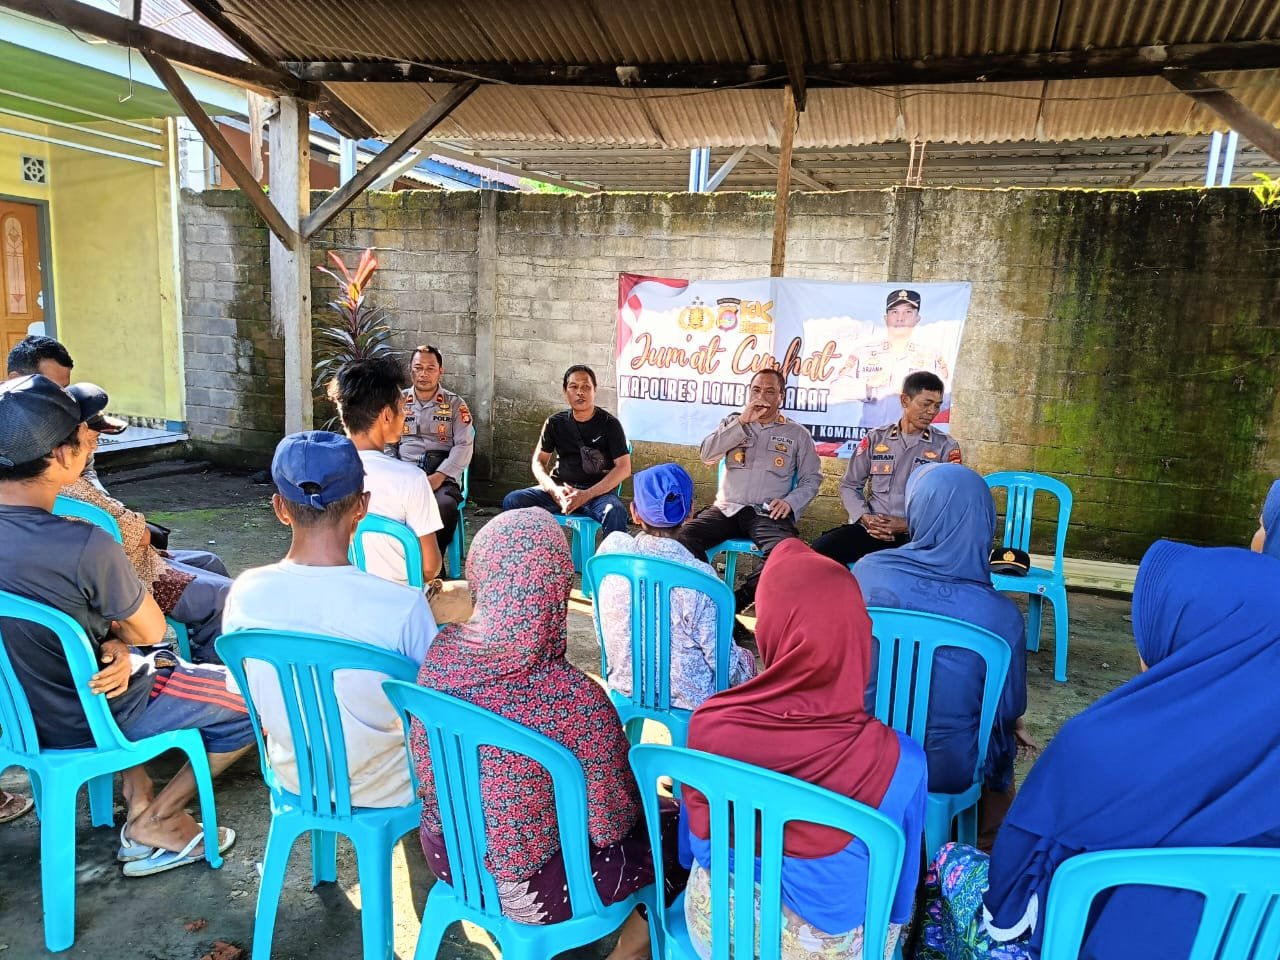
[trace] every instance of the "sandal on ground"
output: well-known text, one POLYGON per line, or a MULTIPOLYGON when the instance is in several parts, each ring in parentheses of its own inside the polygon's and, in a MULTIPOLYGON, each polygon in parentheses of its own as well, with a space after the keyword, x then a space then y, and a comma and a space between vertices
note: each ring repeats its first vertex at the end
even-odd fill
MULTIPOLYGON (((202 828, 186 845, 182 850, 172 851, 156 848, 149 857, 126 863, 123 869, 124 876, 129 877, 149 876, 193 863, 205 860, 205 853, 194 854, 194 849, 201 844, 204 836, 202 828)), ((228 827, 220 827, 219 832, 219 853, 223 853, 233 845, 236 837, 235 831, 228 827)))
POLYGON ((11 794, 0 790, 0 824, 14 820, 28 813, 34 807, 34 801, 32 797, 19 794, 11 794))
POLYGON ((127 825, 122 825, 120 833, 120 844, 117 854, 117 861, 125 863, 132 862, 144 859, 151 856, 155 853, 156 847, 136 842, 127 838, 125 832, 127 825))

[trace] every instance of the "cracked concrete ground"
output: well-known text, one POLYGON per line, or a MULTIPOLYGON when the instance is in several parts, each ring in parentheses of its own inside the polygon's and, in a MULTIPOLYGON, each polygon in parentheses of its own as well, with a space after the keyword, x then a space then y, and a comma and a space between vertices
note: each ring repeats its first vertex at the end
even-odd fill
MULTIPOLYGON (((257 864, 262 856, 269 819, 268 798, 253 754, 241 760, 216 782, 219 822, 234 827, 239 837, 218 872, 198 865, 143 879, 124 879, 115 860, 116 839, 112 829, 91 829, 82 797, 77 827, 76 944, 60 956, 75 958, 144 958, 148 960, 196 960, 211 952, 216 939, 247 948, 251 945, 257 888, 257 864), (185 926, 197 919, 208 923, 189 933, 185 926)), ((288 534, 270 512, 270 486, 256 485, 242 475, 214 471, 192 474, 107 484, 117 497, 173 529, 172 546, 219 552, 233 573, 281 558, 288 545, 288 534)), ((1043 745, 1067 719, 1132 675, 1137 665, 1128 618, 1129 599, 1071 593, 1070 683, 1058 684, 1052 678, 1052 617, 1046 614, 1041 652, 1029 655, 1027 727, 1043 745)), ((360 892, 351 847, 339 842, 339 882, 311 889, 309 840, 303 837, 295 847, 276 920, 272 958, 347 958, 360 956, 360 892)), ((30 815, 0 827, 0 960, 45 957, 39 877, 39 822, 30 815)), ((400 959, 413 957, 421 911, 432 880, 415 833, 401 840, 394 857, 395 952, 400 959)), ((587 604, 571 603, 569 658, 592 674, 599 671, 599 653, 587 604)), ((440 950, 442 960, 490 958, 495 954, 486 935, 468 924, 454 924, 440 950)), ((482 489, 479 506, 468 513, 472 532, 495 510, 482 489)), ((0 788, 27 790, 26 775, 13 768, 0 777, 0 788)), ((610 944, 602 943, 565 954, 572 958, 603 958, 610 944)), ((166 778, 175 766, 162 761, 152 767, 158 781, 166 778)))

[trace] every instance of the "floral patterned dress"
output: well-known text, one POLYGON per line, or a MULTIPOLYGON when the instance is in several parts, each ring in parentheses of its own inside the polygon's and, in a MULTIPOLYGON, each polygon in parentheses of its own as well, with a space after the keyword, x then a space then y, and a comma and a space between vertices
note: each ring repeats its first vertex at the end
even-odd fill
MULTIPOLYGON (((588 828, 596 884, 606 903, 616 902, 653 880, 654 874, 636 784, 627 762, 628 744, 619 717, 601 687, 565 660, 572 561, 559 526, 545 510, 529 509, 505 512, 485 526, 472 545, 465 572, 477 602, 471 621, 445 626, 436 637, 417 682, 514 720, 566 746, 581 762, 586 781, 588 828)), ((497 881, 505 915, 529 923, 552 923, 570 916, 551 778, 542 767, 526 757, 488 747, 481 753, 481 789, 488 846, 486 865, 497 881)), ((422 838, 428 865, 447 883, 449 871, 425 731, 415 721, 410 735, 423 803, 422 838)), ((669 814, 670 862, 675 864, 675 805, 669 814)))
POLYGON ((928 869, 925 888, 925 913, 915 960, 1030 960, 1031 956, 1022 939, 1001 943, 994 941, 985 933, 982 922, 983 895, 988 887, 989 856, 967 845, 948 843, 942 847, 928 869))

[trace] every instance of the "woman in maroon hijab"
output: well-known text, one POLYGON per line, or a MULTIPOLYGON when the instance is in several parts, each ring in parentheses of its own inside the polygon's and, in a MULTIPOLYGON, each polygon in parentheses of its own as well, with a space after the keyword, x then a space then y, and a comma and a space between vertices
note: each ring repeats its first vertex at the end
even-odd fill
MULTIPOLYGON (((906 840, 904 868, 893 902, 886 957, 892 953, 903 924, 909 919, 916 885, 926 801, 926 766, 923 751, 910 738, 887 727, 864 710, 864 694, 871 665, 871 625, 859 588, 844 566, 818 554, 795 538, 776 547, 765 565, 757 596, 757 641, 764 668, 754 679, 710 698, 694 712, 688 735, 688 747, 743 761, 801 779, 849 797, 876 809, 902 827, 906 840)), ((852 960, 861 957, 866 889, 867 849, 861 841, 842 832, 814 825, 795 825, 784 835, 782 957, 852 960)), ((686 918, 695 947, 704 959, 710 955, 709 825, 706 798, 689 789, 685 809, 694 864, 686 894, 686 918)))

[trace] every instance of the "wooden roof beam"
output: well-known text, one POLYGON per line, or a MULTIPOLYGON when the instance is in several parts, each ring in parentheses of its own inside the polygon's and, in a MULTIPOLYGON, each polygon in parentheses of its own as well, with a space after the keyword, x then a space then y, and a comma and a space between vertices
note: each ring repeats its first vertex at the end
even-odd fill
POLYGON ((313 101, 319 95, 315 84, 297 79, 279 67, 249 63, 182 40, 127 19, 74 0, 0 0, 0 8, 5 8, 70 30, 87 33, 123 46, 150 50, 166 60, 181 63, 238 84, 273 94, 286 94, 313 101))
POLYGON ((1137 187, 1144 180, 1162 166, 1193 140, 1191 136, 1182 136, 1170 141, 1145 164, 1139 172, 1124 182, 1123 186, 1129 188, 1137 187))
POLYGON ((453 86, 420 117, 400 134, 390 145, 359 170, 356 175, 329 195, 302 223, 303 239, 310 239, 361 194, 389 168, 442 121, 479 86, 479 81, 469 80, 453 86))
POLYGON ((1198 103, 1213 112, 1256 147, 1274 160, 1280 163, 1280 130, 1271 124, 1225 90, 1194 70, 1170 69, 1162 74, 1169 82, 1198 103))
MULTIPOLYGON (((881 86, 1094 78, 1159 75, 1171 68, 1211 71, 1270 69, 1280 67, 1280 40, 1199 43, 904 60, 803 65, 805 87, 881 86)), ((431 64, 401 61, 334 62, 289 62, 281 65, 303 80, 322 82, 389 82, 450 83, 465 77, 524 85, 710 89, 737 86, 781 87, 792 82, 787 62, 755 64, 642 64, 638 65, 480 62, 431 64)))
POLYGON ((181 107, 230 176, 281 242, 287 249, 292 250, 298 246, 298 234, 286 221, 212 119, 206 113, 173 66, 156 52, 143 48, 141 53, 170 94, 181 107))
POLYGON ((776 28, 787 71, 789 92, 793 99, 796 112, 803 112, 806 104, 806 55, 803 19, 798 0, 780 0, 772 6, 776 28))
MULTIPOLYGON (((824 191, 831 191, 833 187, 815 178, 793 164, 791 168, 791 177, 813 190, 824 191)), ((749 147, 746 152, 751 156, 763 162, 775 170, 780 168, 780 159, 764 148, 749 147)))
MULTIPOLYGON (((275 56, 252 34, 228 16, 215 0, 185 0, 187 6, 253 61, 269 69, 279 70, 275 56)), ((326 85, 320 83, 316 102, 312 106, 312 110, 345 136, 356 140, 375 137, 376 132, 361 116, 326 85)))

